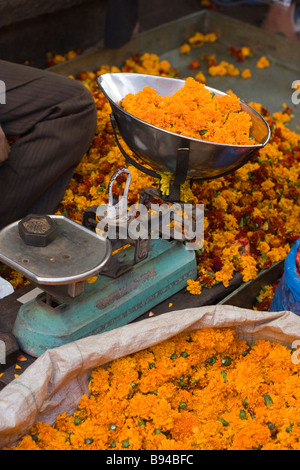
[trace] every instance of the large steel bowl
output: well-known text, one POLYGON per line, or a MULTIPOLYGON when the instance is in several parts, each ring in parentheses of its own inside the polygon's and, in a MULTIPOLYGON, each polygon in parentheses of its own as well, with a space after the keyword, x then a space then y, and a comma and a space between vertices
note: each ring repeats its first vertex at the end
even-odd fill
MULTIPOLYGON (((244 102, 240 101, 242 109, 250 115, 252 120, 251 134, 257 143, 253 145, 229 145, 205 141, 187 137, 161 129, 145 122, 125 111, 121 106, 121 102, 128 93, 135 94, 147 86, 155 89, 162 96, 171 96, 185 84, 184 80, 143 74, 129 73, 109 73, 98 76, 97 81, 99 87, 109 102, 120 134, 130 149, 144 162, 156 171, 176 174, 177 157, 178 149, 190 149, 187 153, 188 162, 187 177, 204 180, 222 176, 237 169, 246 163, 254 153, 267 144, 270 137, 270 130, 268 124, 260 114, 244 102)), ((205 87, 219 96, 227 94, 209 87, 205 87)))

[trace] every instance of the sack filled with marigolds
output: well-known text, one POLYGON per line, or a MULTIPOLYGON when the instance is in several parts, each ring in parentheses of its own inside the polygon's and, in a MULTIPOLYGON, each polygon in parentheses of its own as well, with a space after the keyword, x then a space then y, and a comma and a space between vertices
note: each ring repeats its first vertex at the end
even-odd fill
POLYGON ((190 450, 279 450, 300 448, 300 391, 299 387, 300 369, 299 351, 295 349, 300 341, 300 318, 290 312, 260 312, 229 306, 218 305, 170 312, 84 339, 47 351, 18 377, 0 392, 0 448, 15 450, 190 450))

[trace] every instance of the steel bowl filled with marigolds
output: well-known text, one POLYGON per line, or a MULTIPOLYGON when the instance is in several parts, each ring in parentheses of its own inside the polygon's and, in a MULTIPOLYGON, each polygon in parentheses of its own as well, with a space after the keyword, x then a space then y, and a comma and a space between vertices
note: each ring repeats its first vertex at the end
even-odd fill
POLYGON ((109 73, 98 76, 97 82, 102 92, 109 101, 118 130, 123 140, 136 157, 156 171, 170 173, 174 175, 178 172, 178 155, 180 150, 184 150, 180 169, 186 167, 186 178, 204 180, 220 177, 237 169, 243 165, 261 148, 266 145, 270 137, 270 129, 264 118, 255 110, 231 92, 226 93, 206 86, 190 77, 185 80, 135 73, 109 73))

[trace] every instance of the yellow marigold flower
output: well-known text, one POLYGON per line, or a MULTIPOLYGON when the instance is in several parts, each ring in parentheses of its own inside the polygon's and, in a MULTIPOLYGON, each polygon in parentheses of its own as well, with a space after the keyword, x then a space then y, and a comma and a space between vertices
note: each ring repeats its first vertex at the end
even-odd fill
POLYGON ((216 281, 221 282, 223 283, 224 287, 228 287, 229 286, 229 282, 232 278, 233 274, 235 270, 234 265, 231 263, 226 262, 220 271, 219 271, 215 273, 215 277, 216 281))
POLYGON ((66 59, 63 55, 57 54, 54 57, 54 61, 58 63, 61 62, 65 62, 66 60, 66 59))
POLYGON ((237 192, 232 190, 233 189, 223 189, 221 195, 229 202, 236 203, 238 199, 240 196, 237 192))
POLYGON ((261 114, 262 112, 262 105, 260 103, 250 102, 249 101, 249 106, 250 106, 254 109, 259 113, 261 114))
POLYGON ((74 198, 74 196, 73 191, 69 188, 67 188, 64 195, 63 200, 63 204, 68 204, 72 202, 73 202, 74 198))
POLYGON ((282 208, 284 212, 291 212, 293 208, 294 204, 293 200, 292 200, 282 197, 279 202, 278 205, 282 208))
POLYGON ((241 73, 241 77, 245 79, 251 78, 252 74, 251 75, 251 70, 249 69, 244 69, 241 73))
POLYGON ((277 180, 277 182, 285 183, 289 178, 290 173, 289 169, 285 167, 282 165, 278 164, 273 170, 273 174, 274 176, 277 180))
POLYGON ((270 247, 269 244, 264 241, 260 241, 262 242, 259 242, 258 247, 257 245, 259 251, 260 250, 262 252, 267 253, 270 251, 270 247))
POLYGON ((245 46, 244 45, 241 49, 241 52, 243 56, 243 57, 247 58, 245 57, 250 57, 252 55, 251 52, 250 48, 245 46))
POLYGON ((226 240, 225 240, 223 231, 217 230, 215 231, 214 231, 212 235, 212 239, 211 248, 212 248, 215 246, 224 247, 226 244, 226 240))
POLYGON ((68 52, 67 55, 67 60, 70 60, 74 58, 78 55, 76 51, 72 50, 68 52))
POLYGON ((224 226, 225 230, 229 230, 229 231, 233 230, 237 230, 239 227, 238 223, 235 217, 231 214, 226 213, 225 215, 224 213, 224 226))
POLYGON ((254 218, 257 217, 262 217, 262 213, 261 210, 259 210, 256 206, 253 210, 252 215, 254 218))
POLYGON ((86 197, 82 196, 75 196, 74 201, 78 209, 79 210, 81 211, 87 209, 89 206, 89 202, 86 197))
POLYGON ((267 298, 271 298, 271 295, 273 298, 274 293, 273 286, 271 285, 266 285, 263 287, 265 288, 260 291, 259 297, 263 300, 267 298))
POLYGON ((234 257, 239 257, 239 248, 237 244, 232 244, 231 246, 227 247, 225 247, 223 251, 222 256, 225 260, 229 260, 232 261, 234 257))
POLYGON ((187 282, 187 289, 191 294, 196 295, 200 295, 201 293, 201 286, 199 281, 189 280, 187 282))
POLYGON ((221 65, 214 65, 209 67, 208 70, 209 74, 212 76, 218 76, 216 75, 222 76, 226 75, 227 71, 226 67, 224 65, 220 64, 221 65))
POLYGON ((194 198, 194 196, 191 188, 189 179, 188 179, 181 185, 180 186, 180 197, 182 202, 184 202, 188 203, 188 202, 193 200, 194 198))
POLYGON ((266 68, 269 67, 270 63, 268 59, 264 56, 262 56, 257 62, 256 67, 262 69, 262 68, 266 68))
POLYGON ((164 60, 159 63, 160 72, 163 73, 168 73, 171 67, 169 62, 166 60, 164 60))
POLYGON ((228 64, 227 67, 227 74, 231 76, 236 76, 240 74, 240 73, 239 69, 232 64, 228 64))
POLYGON ((15 289, 19 288, 19 286, 29 284, 29 281, 24 281, 24 277, 19 273, 15 271, 14 270, 10 279, 10 282, 14 288, 15 289))
POLYGON ((271 189, 275 186, 275 183, 274 182, 270 180, 265 180, 267 181, 263 181, 261 185, 261 189, 264 191, 267 191, 271 189))
POLYGON ((206 78, 204 74, 202 73, 204 72, 198 72, 195 77, 195 81, 196 80, 201 83, 205 83, 204 84, 206 83, 206 78))
POLYGON ((224 239, 225 241, 225 245, 231 244, 235 242, 235 239, 236 231, 230 229, 230 231, 223 232, 224 239))
POLYGON ((245 282, 249 282, 248 281, 256 278, 257 272, 256 260, 251 256, 249 255, 242 255, 239 260, 239 264, 243 278, 244 283, 245 282))
POLYGON ((204 34, 200 32, 197 32, 193 35, 195 36, 190 37, 188 41, 193 46, 200 45, 206 42, 215 42, 217 39, 217 35, 214 33, 212 33, 204 34))
POLYGON ((285 246, 277 248, 272 248, 268 253, 268 258, 274 263, 279 261, 285 259, 290 250, 290 246, 289 245, 285 245, 285 246))
POLYGON ((273 118, 277 121, 284 124, 291 121, 291 116, 289 114, 281 112, 276 112, 274 113, 273 114, 273 118))
POLYGON ((187 43, 186 43, 180 46, 180 52, 181 54, 185 54, 189 52, 190 52, 191 48, 191 46, 187 43))
POLYGON ((213 32, 211 33, 209 33, 204 36, 205 43, 206 42, 214 42, 218 39, 217 35, 213 32))
POLYGON ((214 198, 212 202, 214 207, 217 209, 224 209, 222 210, 226 211, 228 205, 226 200, 222 195, 218 195, 218 196, 214 198))
POLYGON ((222 178, 219 178, 212 180, 208 182, 203 181, 203 185, 207 185, 207 188, 212 189, 215 191, 218 191, 222 189, 224 182, 224 178, 220 177, 222 178))
POLYGON ((97 276, 93 276, 93 277, 87 279, 87 282, 90 284, 92 284, 97 281, 98 277, 97 276))
POLYGON ((218 65, 214 65, 209 67, 208 70, 210 75, 213 76, 218 76, 216 75, 222 76, 226 75, 235 76, 239 75, 240 73, 239 69, 232 64, 229 63, 225 61, 221 61, 218 65))

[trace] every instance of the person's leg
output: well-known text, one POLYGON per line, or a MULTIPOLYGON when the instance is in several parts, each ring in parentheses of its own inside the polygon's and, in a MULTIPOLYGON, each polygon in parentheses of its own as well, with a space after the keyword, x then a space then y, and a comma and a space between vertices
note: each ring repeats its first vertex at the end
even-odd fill
POLYGON ((121 47, 129 41, 133 33, 136 32, 136 28, 138 23, 138 0, 109 0, 108 3, 104 36, 104 46, 111 49, 116 49, 121 47))
POLYGON ((0 228, 31 213, 39 213, 50 214, 55 211, 73 174, 74 170, 88 148, 95 134, 96 126, 96 107, 92 94, 80 83, 72 79, 51 72, 34 69, 30 67, 10 63, 0 60, 0 79, 6 84, 6 104, 0 105, 0 123, 7 136, 19 136, 12 146, 8 159, 0 168, 0 228))
POLYGON ((284 6, 279 3, 275 3, 270 6, 268 13, 265 20, 264 19, 263 28, 269 32, 281 34, 295 41, 299 41, 299 35, 298 37, 295 21, 295 14, 296 2, 292 2, 289 7, 284 6))

